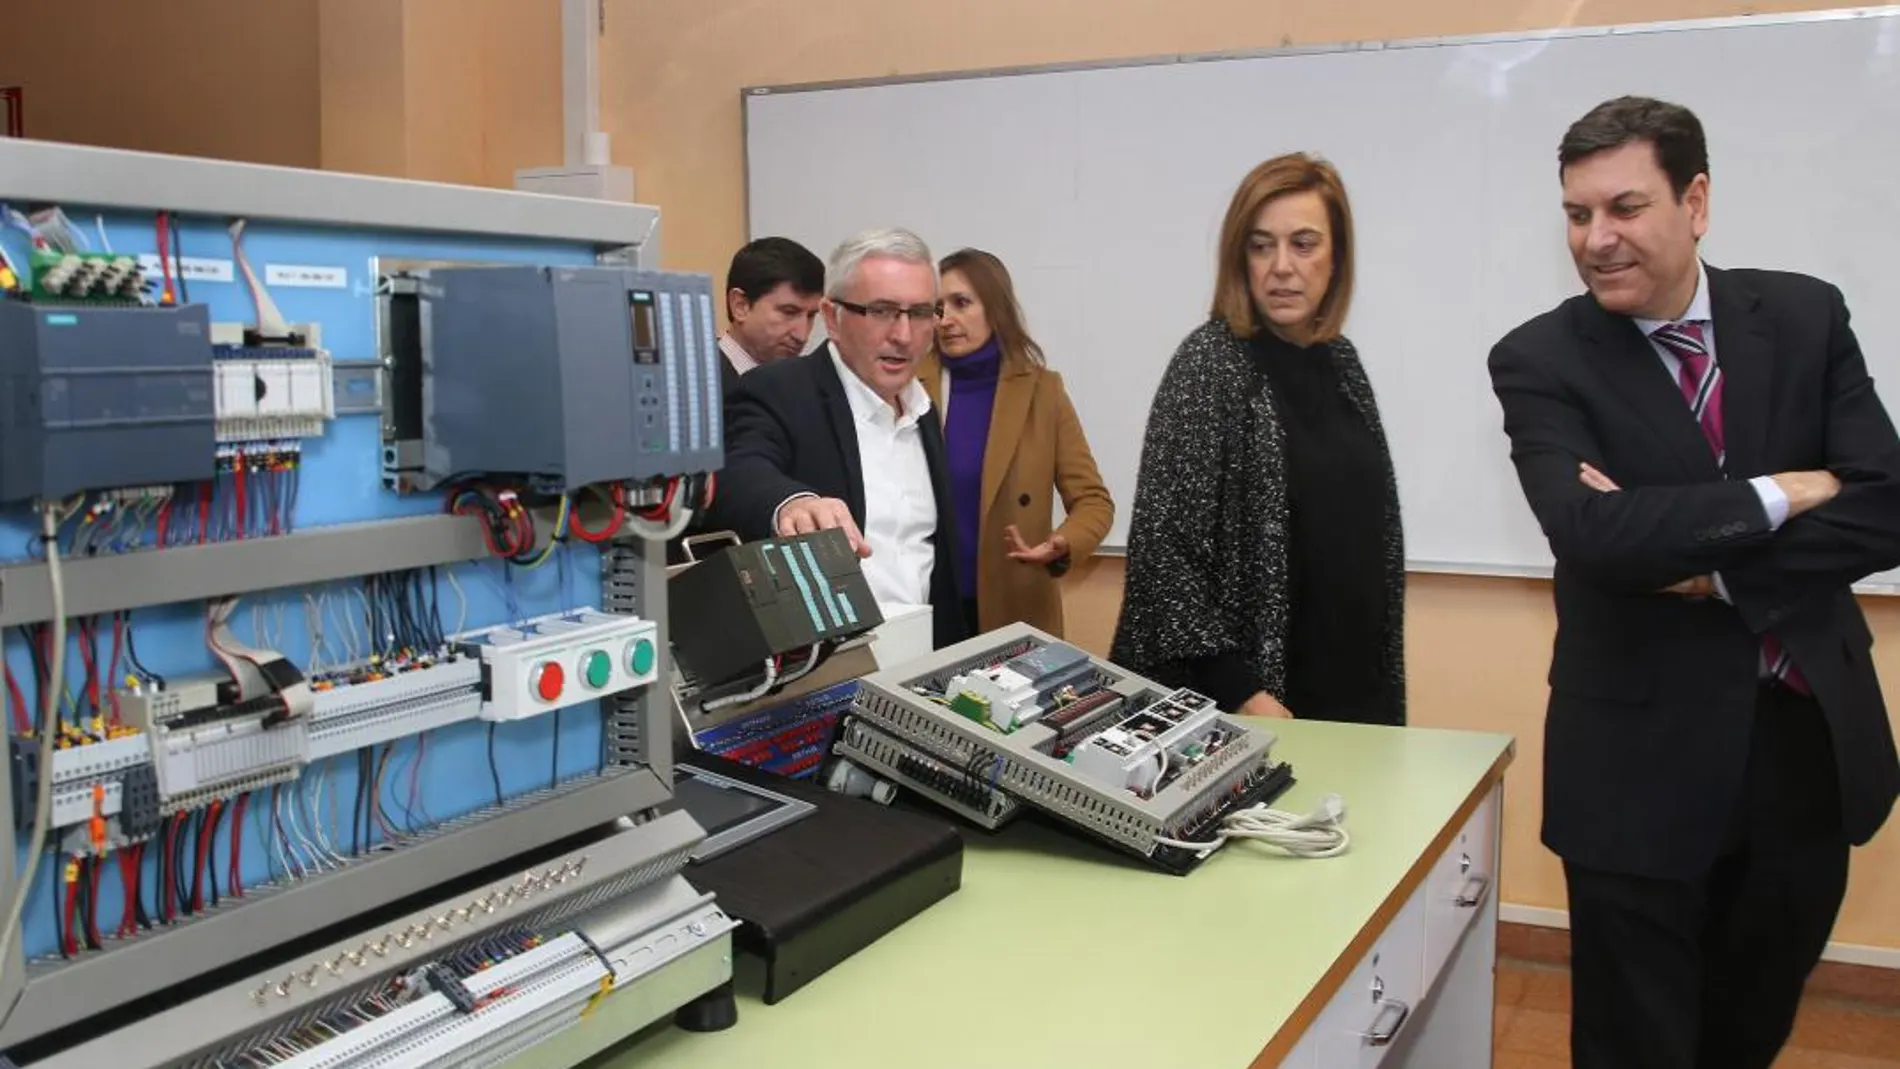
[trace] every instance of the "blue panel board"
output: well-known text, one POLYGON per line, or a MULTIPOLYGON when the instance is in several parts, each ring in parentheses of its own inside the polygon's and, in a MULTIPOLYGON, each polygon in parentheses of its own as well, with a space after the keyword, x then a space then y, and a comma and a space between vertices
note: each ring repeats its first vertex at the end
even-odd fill
MULTIPOLYGON (((465 723, 402 742, 385 759, 380 778, 384 817, 397 833, 494 804, 497 787, 505 798, 544 788, 555 773, 564 779, 596 773, 604 752, 603 712, 597 702, 566 709, 559 718, 558 769, 555 716, 499 724, 465 723)), ((380 257, 567 265, 595 262, 591 246, 284 226, 257 220, 244 233, 244 251, 262 281, 268 264, 337 269, 344 275, 342 288, 279 285, 269 290, 287 322, 321 324, 322 344, 338 361, 376 358, 375 259, 380 257)), ((227 813, 206 853, 223 894, 234 857, 243 883, 254 888, 297 866, 334 865, 319 839, 347 855, 359 780, 358 757, 348 754, 311 766, 300 784, 284 786, 274 807, 269 791, 251 795, 236 848, 227 813)), ((335 419, 322 438, 305 440, 292 517, 293 530, 438 512, 445 507, 440 494, 399 497, 381 487, 379 419, 371 415, 335 419)), ((599 552, 571 541, 545 567, 529 571, 489 559, 453 568, 466 605, 440 570, 436 592, 445 628, 479 627, 599 602, 599 552)), ((160 606, 131 614, 130 625, 142 664, 163 678, 206 674, 218 668, 206 648, 204 605, 160 606)), ((309 665, 313 653, 305 589, 244 598, 232 623, 239 640, 254 642, 253 607, 276 648, 300 665, 309 665)), ((24 919, 24 945, 32 958, 58 954, 55 932, 68 894, 68 864, 43 857, 24 919)), ((239 274, 230 282, 187 279, 188 300, 208 305, 214 322, 255 322, 255 310, 239 274)), ((180 241, 185 259, 232 262, 226 219, 183 218, 180 241)), ((113 251, 136 254, 157 252, 153 217, 106 211, 101 223, 113 251)), ((125 915, 119 857, 101 865, 93 915, 100 934, 109 940, 125 915)), ((18 507, 0 514, 0 562, 36 557, 37 519, 18 507)), ((5 666, 29 703, 36 697, 25 636, 17 628, 5 635, 5 666)), ((160 845, 146 848, 143 866, 144 913, 158 910, 160 845)), ((64 209, 94 251, 103 251, 99 216, 82 205, 64 209)), ((25 265, 29 242, 15 229, 0 237, 14 262, 25 265)), ((84 671, 76 639, 68 648, 68 691, 76 694, 84 671)), ((355 584, 336 584, 324 592, 332 613, 340 610, 355 584)), ((106 620, 98 657, 111 667, 111 620, 106 620)), ((325 661, 342 660, 341 640, 330 634, 325 661)), ((19 833, 16 848, 23 863, 27 836, 19 833)), ((379 843, 387 836, 374 818, 372 836, 379 843)), ((196 852, 195 838, 179 854, 196 852)), ((200 888, 209 903, 209 879, 200 888)))

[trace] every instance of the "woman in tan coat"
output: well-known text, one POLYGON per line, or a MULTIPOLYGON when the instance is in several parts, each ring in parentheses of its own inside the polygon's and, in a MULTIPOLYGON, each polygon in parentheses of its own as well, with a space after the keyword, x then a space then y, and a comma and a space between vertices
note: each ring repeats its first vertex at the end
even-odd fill
POLYGON ((979 632, 1021 621, 1059 637, 1063 634, 1062 604, 1056 581, 1074 561, 1090 556, 1111 526, 1115 509, 1058 373, 1047 368, 1040 348, 1026 330, 1007 269, 993 254, 966 248, 942 259, 937 350, 920 365, 918 374, 943 422, 951 500, 956 513, 958 581, 966 612, 979 632), (1059 495, 1067 517, 1059 527, 1053 527, 1053 505, 1059 495))

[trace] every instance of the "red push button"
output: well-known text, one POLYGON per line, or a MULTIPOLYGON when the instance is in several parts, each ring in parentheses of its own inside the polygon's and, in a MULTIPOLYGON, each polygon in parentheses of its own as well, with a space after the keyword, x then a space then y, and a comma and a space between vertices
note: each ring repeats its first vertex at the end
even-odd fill
POLYGON ((558 662, 541 662, 534 670, 531 684, 537 697, 544 702, 552 702, 559 698, 564 688, 564 671, 558 662))

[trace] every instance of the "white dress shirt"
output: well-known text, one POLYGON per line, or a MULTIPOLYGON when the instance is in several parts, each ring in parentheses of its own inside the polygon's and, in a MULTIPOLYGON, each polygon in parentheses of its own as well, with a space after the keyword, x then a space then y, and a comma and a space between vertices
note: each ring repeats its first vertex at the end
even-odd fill
POLYGON ((757 366, 757 361, 727 332, 722 332, 718 340, 719 348, 737 373, 742 375, 757 366))
POLYGON ((919 424, 930 409, 929 395, 914 377, 898 397, 904 411, 901 416, 842 361, 833 346, 826 350, 842 383, 851 408, 863 475, 865 513, 862 532, 873 554, 861 564, 870 589, 886 615, 909 606, 928 606, 935 560, 934 541, 938 518, 934 490, 919 424))

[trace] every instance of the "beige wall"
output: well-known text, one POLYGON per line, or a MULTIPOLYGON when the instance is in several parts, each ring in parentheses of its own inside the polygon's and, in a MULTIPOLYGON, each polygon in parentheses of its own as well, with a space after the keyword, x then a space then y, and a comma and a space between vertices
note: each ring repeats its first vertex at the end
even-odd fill
POLYGON ((328 169, 465 184, 512 187, 515 169, 562 163, 559 0, 317 0, 320 11, 321 166, 328 169))
POLYGON ((510 187, 515 169, 561 163, 560 0, 87 0, 83 19, 50 3, 25 4, 0 37, 0 84, 25 86, 27 135, 34 138, 236 160, 510 187))
MULTIPOLYGON (((1830 3, 1742 3, 1717 0, 1437 0, 1408 4, 1377 0, 1294 3, 1282 0, 966 0, 959 5, 860 0, 730 0, 716 5, 672 0, 607 0, 607 34, 603 46, 603 124, 613 136, 616 162, 635 168, 640 199, 664 208, 668 266, 719 273, 744 238, 743 159, 739 92, 742 86, 912 74, 920 72, 1328 42, 1703 17, 1838 6, 1830 3)), ((1420 725, 1504 731, 1518 736, 1519 750, 1509 789, 1504 899, 1516 904, 1562 908, 1561 869, 1536 840, 1544 676, 1554 625, 1546 583, 1416 575, 1409 600, 1411 706, 1420 725)), ((1850 898, 1834 937, 1844 942, 1900 949, 1900 831, 1892 830, 1857 858, 1850 898)), ((1874 600, 1868 604, 1889 693, 1900 697, 1900 601, 1874 600)), ((1112 589, 1097 597, 1117 600, 1119 568, 1098 569, 1112 589)), ((1613 770, 1605 770, 1605 791, 1614 790, 1613 770)))
POLYGON ((0 85, 25 85, 27 136, 40 139, 313 168, 319 163, 317 0, 90 0, 77 4, 19 1, 3 5, 7 23, 0 35, 0 85))

